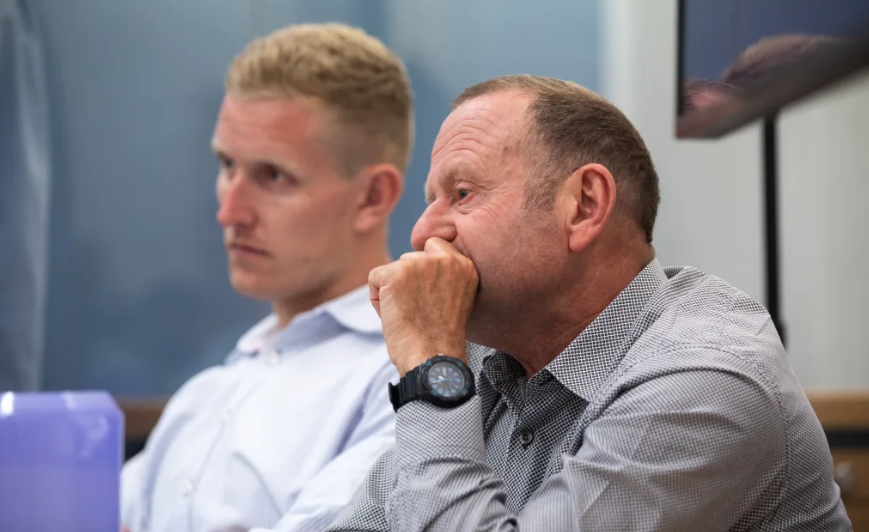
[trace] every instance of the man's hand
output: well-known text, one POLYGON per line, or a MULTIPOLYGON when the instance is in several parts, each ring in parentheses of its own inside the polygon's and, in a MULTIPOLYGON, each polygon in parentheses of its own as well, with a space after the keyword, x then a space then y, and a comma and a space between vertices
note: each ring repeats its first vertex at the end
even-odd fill
POLYGON ((372 270, 369 276, 370 298, 382 321, 384 335, 390 357, 401 376, 438 353, 464 359, 466 346, 466 327, 473 306, 478 284, 478 273, 472 261, 460 253, 448 242, 435 236, 425 242, 424 251, 404 254, 399 260, 372 270))

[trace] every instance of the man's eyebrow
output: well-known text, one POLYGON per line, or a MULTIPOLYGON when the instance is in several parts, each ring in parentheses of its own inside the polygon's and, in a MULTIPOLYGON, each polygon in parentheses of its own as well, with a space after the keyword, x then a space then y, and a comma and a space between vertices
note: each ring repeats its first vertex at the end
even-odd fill
MULTIPOLYGON (((262 158, 247 162, 252 166, 271 168, 275 168, 280 171, 295 175, 298 174, 298 169, 295 165, 288 162, 270 158, 262 158)), ((211 144, 212 152, 220 159, 234 160, 229 154, 215 138, 211 144)))
MULTIPOLYGON (((449 188, 451 184, 458 180, 460 173, 464 173, 464 170, 458 167, 450 167, 448 170, 441 174, 437 181, 441 188, 445 190, 449 188)), ((424 185, 425 201, 429 205, 435 201, 435 194, 428 182, 424 185)))
POLYGON ((211 144, 211 148, 214 155, 220 162, 227 161, 231 161, 232 158, 224 147, 217 141, 213 140, 211 144))

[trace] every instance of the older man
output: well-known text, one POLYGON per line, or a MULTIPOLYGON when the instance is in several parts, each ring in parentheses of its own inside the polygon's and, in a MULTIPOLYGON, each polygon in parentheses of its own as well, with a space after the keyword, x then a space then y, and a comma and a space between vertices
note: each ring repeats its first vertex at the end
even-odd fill
POLYGON ((833 479, 831 457, 821 427, 788 364, 780 339, 763 307, 723 281, 692 268, 661 268, 650 242, 659 199, 657 175, 644 142, 628 120, 608 102, 578 85, 554 79, 519 76, 495 79, 470 88, 458 98, 435 143, 426 191, 429 206, 415 227, 412 244, 417 251, 372 271, 369 280, 372 301, 382 318, 388 353, 403 378, 390 394, 398 413, 396 447, 379 460, 351 507, 330 530, 461 531, 583 531, 684 530, 845 531, 851 528, 833 479))

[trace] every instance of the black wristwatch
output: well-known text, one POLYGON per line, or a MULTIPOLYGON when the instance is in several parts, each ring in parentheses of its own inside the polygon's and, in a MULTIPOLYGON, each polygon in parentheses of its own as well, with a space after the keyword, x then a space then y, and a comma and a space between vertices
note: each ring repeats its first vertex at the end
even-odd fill
POLYGON ((463 404, 475 394, 474 376, 465 363, 458 359, 440 354, 406 373, 399 381, 397 385, 389 384, 389 396, 396 413, 401 406, 415 400, 421 400, 445 408, 451 408, 463 404))

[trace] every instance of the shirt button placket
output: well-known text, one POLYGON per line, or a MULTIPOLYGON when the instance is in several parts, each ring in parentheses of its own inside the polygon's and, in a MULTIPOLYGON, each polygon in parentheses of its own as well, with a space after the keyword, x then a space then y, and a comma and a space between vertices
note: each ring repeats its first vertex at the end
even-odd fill
POLYGON ((278 365, 280 361, 280 353, 274 350, 269 352, 265 355, 264 360, 265 364, 269 367, 274 367, 278 365))
POLYGON ((527 448, 533 443, 535 436, 533 430, 529 429, 525 429, 520 432, 519 441, 523 448, 527 448))
POLYGON ((190 480, 186 480, 188 481, 185 481, 182 487, 182 496, 187 497, 191 496, 194 490, 194 485, 192 481, 190 480))

